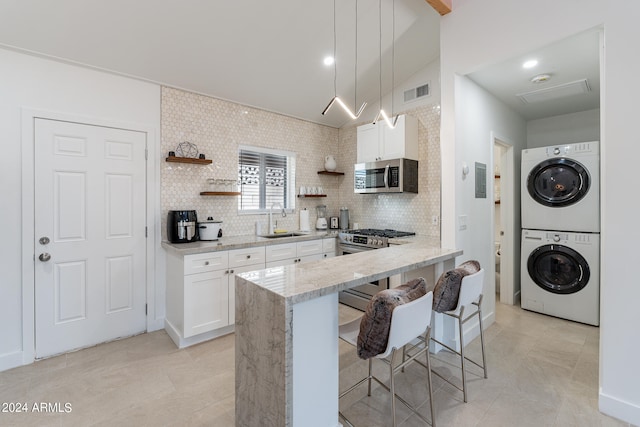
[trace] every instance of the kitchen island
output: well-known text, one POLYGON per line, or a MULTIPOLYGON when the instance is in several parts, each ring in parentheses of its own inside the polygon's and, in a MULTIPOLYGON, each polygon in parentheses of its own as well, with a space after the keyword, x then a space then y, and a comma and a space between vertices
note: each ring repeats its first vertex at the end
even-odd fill
POLYGON ((435 277, 453 266, 455 258, 463 253, 459 250, 442 249, 419 239, 412 243, 304 264, 283 266, 244 273, 236 276, 236 351, 236 426, 311 426, 338 427, 338 292, 376 280, 432 266, 435 277))

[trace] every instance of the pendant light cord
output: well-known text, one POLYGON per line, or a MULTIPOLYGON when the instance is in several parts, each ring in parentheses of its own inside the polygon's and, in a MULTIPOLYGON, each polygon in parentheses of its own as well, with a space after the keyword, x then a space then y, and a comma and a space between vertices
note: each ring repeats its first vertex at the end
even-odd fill
POLYGON ((333 3, 333 49, 334 71, 334 97, 338 96, 337 95, 337 65, 336 50, 337 52, 336 45, 337 45, 336 40, 337 39, 336 32, 336 0, 334 0, 333 3))
POLYGON ((358 59, 357 53, 358 51, 358 11, 358 0, 355 0, 355 54, 354 77, 354 106, 353 104, 354 112, 358 105, 357 100, 357 81, 358 59))
MULTIPOLYGON (((393 0, 392 3, 392 62, 392 66, 391 75, 392 79, 391 96, 391 117, 393 120, 394 114, 394 100, 395 78, 394 74, 395 64, 395 0, 393 0)), ((395 120, 394 123, 395 126, 395 120)))
POLYGON ((379 0, 379 100, 380 110, 382 110, 382 52, 382 0, 379 0))

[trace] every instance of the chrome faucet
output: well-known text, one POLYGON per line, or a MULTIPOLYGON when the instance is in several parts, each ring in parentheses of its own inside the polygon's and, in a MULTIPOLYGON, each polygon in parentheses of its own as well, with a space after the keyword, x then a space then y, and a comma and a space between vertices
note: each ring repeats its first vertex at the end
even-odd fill
POLYGON ((270 209, 269 214, 269 234, 275 234, 275 228, 272 215, 274 207, 278 206, 282 211, 282 216, 285 217, 286 213, 284 209, 281 204, 281 203, 277 202, 273 203, 270 209))

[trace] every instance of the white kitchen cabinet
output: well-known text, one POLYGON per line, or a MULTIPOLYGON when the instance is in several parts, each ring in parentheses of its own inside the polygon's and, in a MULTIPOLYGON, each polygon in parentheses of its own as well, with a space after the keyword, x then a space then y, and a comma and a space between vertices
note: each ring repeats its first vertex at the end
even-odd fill
MULTIPOLYGON (((296 258, 297 254, 296 243, 285 243, 283 244, 270 245, 266 247, 266 259, 267 267, 271 264, 275 262, 283 261, 291 259, 292 260, 296 258)), ((279 265, 285 265, 283 263, 279 265)))
POLYGON ((318 239, 316 240, 312 240, 300 242, 296 242, 296 253, 298 258, 305 257, 310 255, 321 254, 323 251, 323 239, 318 239))
POLYGON ((229 324, 229 269, 223 269, 210 272, 184 275, 184 326, 183 337, 187 338, 230 325, 229 324))
POLYGON ((319 260, 323 258, 323 239, 310 240, 294 243, 289 243, 267 246, 266 251, 266 266, 267 268, 319 260))
POLYGON ((266 255, 265 247, 255 247, 253 248, 246 248, 229 251, 229 268, 228 281, 229 303, 229 325, 235 324, 235 288, 236 284, 235 279, 236 274, 257 270, 265 269, 266 255))
POLYGON ((369 124, 358 126, 357 131, 357 155, 356 162, 361 163, 377 161, 380 156, 380 138, 379 134, 380 128, 376 123, 376 125, 369 123, 369 124))
POLYGON ((374 124, 368 124, 357 127, 357 163, 362 163, 401 158, 405 158, 417 160, 419 155, 418 144, 418 122, 415 117, 404 115, 399 115, 395 128, 391 129, 383 119, 374 124))
POLYGON ((319 238, 314 240, 276 244, 224 251, 218 251, 182 256, 172 252, 167 252, 167 285, 165 329, 177 346, 181 348, 233 332, 235 320, 235 279, 237 274, 285 265, 319 260, 335 255, 335 238, 319 238))
POLYGON ((225 330, 229 325, 229 251, 215 251, 206 253, 183 256, 171 253, 167 253, 167 288, 165 328, 178 347, 183 347, 230 332, 225 330))
POLYGON ((323 252, 322 257, 323 259, 335 257, 336 253, 337 243, 335 238, 324 238, 322 242, 323 244, 323 252))

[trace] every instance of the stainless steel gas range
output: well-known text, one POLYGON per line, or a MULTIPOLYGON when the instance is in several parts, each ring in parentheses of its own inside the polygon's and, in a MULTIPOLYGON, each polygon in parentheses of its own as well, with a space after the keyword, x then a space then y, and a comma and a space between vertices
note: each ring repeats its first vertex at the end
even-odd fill
MULTIPOLYGON (((351 230, 341 231, 338 236, 338 255, 347 255, 372 250, 389 247, 388 239, 400 237, 415 235, 415 233, 386 229, 360 229, 358 230, 351 230)), ((380 291, 388 288, 388 279, 383 279, 375 282, 363 285, 344 291, 340 292, 339 297, 339 301, 354 308, 364 311, 371 297, 380 291)))

